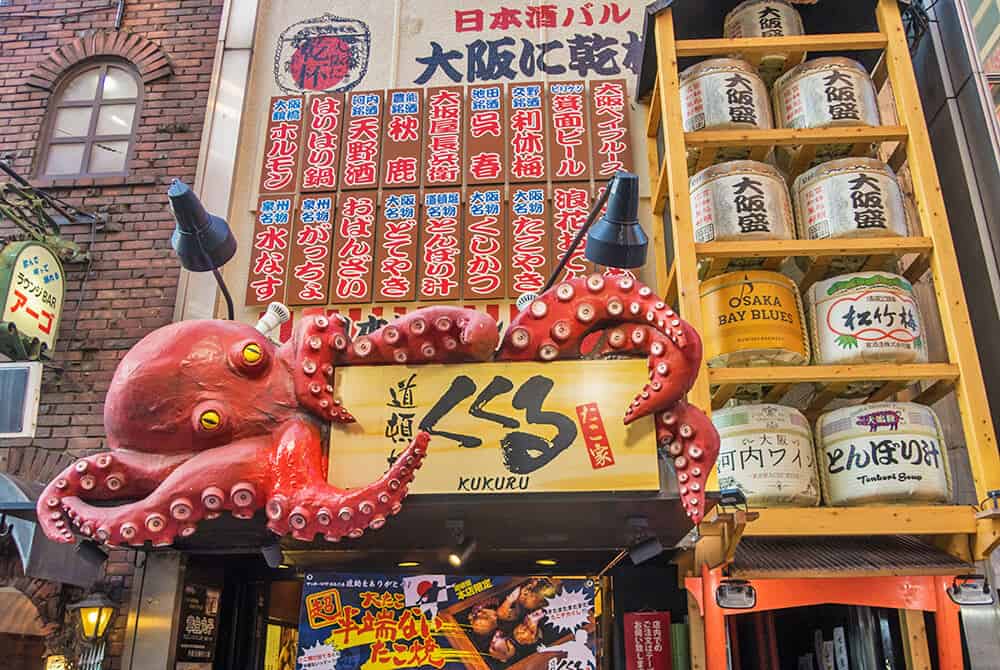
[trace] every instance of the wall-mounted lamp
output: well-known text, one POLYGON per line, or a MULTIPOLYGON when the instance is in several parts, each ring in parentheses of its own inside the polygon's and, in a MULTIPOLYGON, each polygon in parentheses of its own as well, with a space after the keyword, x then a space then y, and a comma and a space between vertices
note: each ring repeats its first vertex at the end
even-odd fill
POLYGON ((951 586, 948 590, 948 594, 952 601, 961 606, 969 606, 990 605, 994 604, 994 594, 985 575, 971 574, 955 576, 951 586))
POLYGON ((117 611, 118 604, 103 593, 95 593, 81 601, 69 605, 68 609, 75 612, 80 626, 80 635, 83 640, 89 643, 94 643, 102 639, 106 634, 117 611))
POLYGON ((171 240, 171 244, 183 267, 192 272, 212 272, 226 301, 229 321, 234 319, 234 308, 232 298, 218 269, 233 257, 237 249, 237 243, 226 221, 220 217, 210 214, 187 184, 175 178, 168 189, 167 193, 176 225, 171 240))
POLYGON ((283 562, 283 553, 280 544, 275 543, 273 544, 265 545, 261 547, 261 553, 268 567, 272 569, 276 569, 282 566, 283 562))
POLYGON ((755 608, 757 600, 756 590, 749 581, 736 579, 724 579, 717 588, 715 595, 717 605, 721 608, 742 610, 755 608))
POLYGON ((476 549, 477 543, 474 538, 466 538, 448 553, 448 561, 451 566, 457 568, 462 567, 470 558, 476 549))

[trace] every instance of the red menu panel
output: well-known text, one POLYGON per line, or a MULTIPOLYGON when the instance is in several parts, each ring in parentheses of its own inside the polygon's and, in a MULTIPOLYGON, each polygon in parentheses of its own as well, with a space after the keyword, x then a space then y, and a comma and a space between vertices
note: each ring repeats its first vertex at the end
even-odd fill
POLYGON ((419 284, 418 299, 423 300, 455 300, 461 297, 460 272, 462 244, 462 219, 461 190, 457 189, 425 189, 423 207, 421 213, 421 225, 419 267, 419 284))
POLYGON ((464 299, 503 299, 506 292, 506 271, 507 219, 501 186, 469 189, 465 225, 465 247, 462 280, 464 299))
POLYGON ((346 95, 347 104, 345 114, 341 171, 341 189, 377 188, 380 159, 381 122, 384 102, 382 91, 368 91, 366 92, 353 92, 346 95))
POLYGON ((419 186, 421 181, 420 170, 422 139, 422 102, 423 89, 418 89, 389 90, 387 97, 382 155, 383 165, 381 173, 384 187, 408 187, 419 186))
POLYGON ((468 123, 466 127, 466 163, 465 172, 467 184, 503 184, 507 175, 506 160, 506 131, 508 124, 503 86, 499 84, 493 85, 470 86, 467 93, 466 104, 468 123))
POLYGON ((549 107, 550 111, 549 120, 548 150, 550 175, 553 180, 589 180, 591 175, 592 158, 590 148, 587 99, 585 83, 581 81, 548 83, 549 107))
MULTIPOLYGON (((552 188, 552 201, 554 238, 552 259, 555 264, 570 247, 573 239, 586 220, 592 204, 590 196, 591 190, 588 182, 578 184, 554 184, 552 188)), ((568 261, 559 281, 593 273, 595 266, 585 259, 586 238, 584 238, 568 261)))
POLYGON ((300 197, 291 232, 291 249, 287 282, 286 301, 290 305, 327 304, 330 270, 330 253, 332 237, 332 218, 335 201, 335 193, 317 194, 300 197))
POLYGON ((271 98, 264 158, 260 182, 260 196, 283 193, 294 193, 295 189, 303 140, 303 98, 299 96, 277 96, 271 98))
POLYGON ((362 303, 371 301, 377 191, 363 191, 342 194, 335 219, 333 245, 333 254, 330 290, 330 301, 334 303, 362 303))
POLYGON ((510 182, 517 183, 543 181, 547 178, 545 152, 546 107, 542 82, 521 84, 508 84, 508 92, 510 113, 508 138, 510 165, 510 182))
POLYGON ((510 226, 509 261, 510 272, 508 297, 515 299, 525 293, 539 293, 547 280, 551 265, 550 216, 545 184, 531 184, 511 188, 510 201, 511 218, 510 226))
POLYGON ((246 305, 265 305, 273 301, 283 301, 285 296, 285 277, 288 263, 290 230, 293 211, 292 197, 263 197, 259 199, 255 224, 246 298, 246 305))
POLYGON ((672 670, 671 620, 670 612, 625 612, 624 617, 624 642, 626 661, 626 670, 672 670))
POLYGON ((331 191, 337 188, 340 151, 341 132, 343 123, 344 97, 341 93, 313 95, 306 100, 305 146, 300 190, 304 192, 315 191, 331 191))
POLYGON ((629 110, 626 81, 623 79, 592 81, 590 87, 590 104, 594 159, 594 172, 596 180, 605 180, 619 170, 633 171, 633 161, 629 125, 629 110))
POLYGON ((445 185, 461 185, 462 159, 462 114, 463 88, 455 86, 428 88, 426 101, 427 115, 425 138, 424 184, 428 186, 445 185))
POLYGON ((412 301, 416 299, 417 272, 416 265, 418 234, 419 189, 383 191, 379 212, 375 250, 374 302, 393 302, 412 301))

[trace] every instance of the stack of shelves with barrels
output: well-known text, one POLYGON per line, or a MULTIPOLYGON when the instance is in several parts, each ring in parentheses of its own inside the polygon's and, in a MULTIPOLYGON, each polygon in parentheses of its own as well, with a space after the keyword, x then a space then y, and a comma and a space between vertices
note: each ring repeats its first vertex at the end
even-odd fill
MULTIPOLYGON (((912 283, 931 273, 947 351, 946 361, 904 364, 886 363, 752 367, 705 367, 689 398, 700 407, 722 408, 745 385, 759 385, 762 403, 780 403, 800 383, 816 385, 804 414, 813 420, 849 387, 865 381, 871 390, 865 402, 892 400, 900 396, 929 406, 953 392, 958 405, 974 483, 980 501, 1000 485, 1000 463, 969 316, 903 25, 896 0, 878 0, 875 9, 879 32, 720 39, 676 40, 671 8, 655 16, 656 75, 646 128, 654 216, 670 216, 664 227, 654 226, 658 288, 703 335, 713 330, 703 313, 699 282, 754 258, 758 269, 777 270, 791 260, 803 273, 798 285, 804 296, 812 285, 835 274, 838 258, 864 256, 862 270, 883 268, 888 260, 899 260, 902 275, 912 283), (866 156, 872 144, 881 146, 893 170, 908 166, 916 208, 917 236, 697 242, 689 192, 690 176, 736 152, 748 153, 751 160, 762 161, 775 147, 788 158, 784 166, 789 182, 816 163, 817 147, 851 144, 851 156, 866 156), (684 131, 678 60, 682 59, 738 56, 756 67, 770 54, 785 53, 784 71, 802 62, 807 53, 873 51, 882 53, 871 75, 877 89, 889 82, 898 118, 896 125, 845 125, 817 128, 734 129, 684 131)), ((746 530, 746 535, 842 535, 903 534, 976 537, 970 547, 978 557, 991 550, 1000 539, 996 516, 961 505, 879 504, 854 507, 768 507, 746 530)))

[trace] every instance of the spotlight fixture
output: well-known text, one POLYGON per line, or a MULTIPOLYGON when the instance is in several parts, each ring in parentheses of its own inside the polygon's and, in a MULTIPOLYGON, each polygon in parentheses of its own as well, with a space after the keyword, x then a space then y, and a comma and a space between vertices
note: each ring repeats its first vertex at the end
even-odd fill
POLYGON ((98 544, 91 540, 84 539, 74 548, 78 556, 85 562, 90 565, 99 566, 103 564, 108 558, 108 554, 98 544))
POLYGON ((948 590, 948 594, 952 601, 961 606, 993 605, 994 601, 993 592, 985 576, 977 574, 955 575, 951 586, 948 590))
POLYGON ((658 538, 654 537, 650 537, 628 548, 628 555, 634 565, 639 565, 656 557, 664 552, 664 548, 658 538))
POLYGON ((474 538, 465 538, 459 545, 449 552, 448 557, 448 563, 453 567, 458 568, 464 565, 475 551, 477 542, 474 538))
POLYGON ((723 507, 746 507, 747 501, 745 494, 740 488, 728 488, 720 490, 720 496, 719 505, 723 507))
POLYGON ((756 590, 749 581, 736 579, 724 579, 717 588, 715 595, 717 605, 721 608, 742 610, 755 608, 757 600, 756 590))
POLYGON ((261 547, 261 552, 268 567, 272 569, 277 569, 283 566, 283 554, 280 544, 274 543, 275 544, 266 545, 261 547))

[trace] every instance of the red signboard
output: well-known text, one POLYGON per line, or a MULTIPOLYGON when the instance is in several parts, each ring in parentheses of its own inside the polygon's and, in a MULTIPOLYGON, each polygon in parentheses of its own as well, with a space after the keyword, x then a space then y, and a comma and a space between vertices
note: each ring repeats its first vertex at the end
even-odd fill
POLYGON ((379 183, 378 179, 380 159, 381 122, 384 102, 382 91, 369 91, 347 93, 344 129, 341 171, 341 189, 377 188, 379 183))
POLYGON ((508 297, 515 299, 526 293, 539 293, 547 280, 551 263, 550 215, 545 183, 511 187, 510 202, 511 217, 510 222, 509 260, 510 274, 508 297))
POLYGON ((510 107, 509 120, 509 138, 510 182, 515 183, 542 181, 546 180, 545 137, 546 122, 545 101, 542 82, 508 85, 508 95, 510 107))
POLYGON ((548 83, 549 107, 549 123, 548 150, 550 175, 553 180, 589 180, 591 175, 592 156, 590 147, 586 85, 584 81, 569 81, 548 83))
POLYGON ((576 407, 576 411, 582 430, 592 468, 596 470, 615 465, 615 461, 609 438, 597 403, 587 403, 576 407))
POLYGON ((334 193, 317 194, 300 197, 291 232, 291 248, 287 281, 286 302, 291 305, 327 304, 328 296, 332 226, 335 197, 334 193))
MULTIPOLYGON (((553 232, 553 251, 552 258, 557 260, 561 258, 571 245, 574 238, 587 219, 591 207, 590 188, 589 182, 578 184, 554 184, 552 188, 553 232)), ((586 238, 584 238, 566 264, 565 269, 559 280, 564 280, 594 272, 594 265, 585 259, 586 238)))
POLYGON ((424 184, 428 186, 440 186, 461 185, 462 179, 462 153, 463 123, 462 117, 463 95, 463 87, 451 86, 427 88, 424 169, 424 184))
POLYGON ((295 192, 299 163, 303 140, 303 98, 299 96, 277 96, 271 98, 269 107, 270 111, 267 127, 267 136, 260 183, 260 196, 295 192))
POLYGON ((423 108, 423 89, 389 90, 387 96, 382 157, 383 162, 382 173, 383 185, 387 187, 410 187, 419 186, 421 181, 420 166, 421 161, 423 108))
POLYGON ((462 214, 461 191, 457 189, 429 189, 424 191, 424 200, 421 216, 422 223, 419 252, 419 286, 418 299, 423 300, 454 300, 460 298, 461 290, 462 214))
POLYGON ((633 171, 632 152, 630 139, 629 108, 626 82, 622 79, 593 81, 590 85, 590 105, 594 160, 594 171, 596 180, 606 180, 619 170, 633 171))
POLYGON ((624 617, 624 641, 627 670, 673 670, 670 632, 671 620, 669 612, 625 612, 624 617))
POLYGON ((340 146, 344 107, 344 95, 339 93, 310 96, 306 101, 305 144, 300 190, 304 192, 317 191, 332 191, 337 188, 340 157, 340 146))
POLYGON ((503 86, 498 84, 469 87, 466 99, 466 107, 468 115, 468 123, 466 127, 466 166, 465 171, 467 184, 502 184, 505 180, 507 172, 506 161, 506 131, 508 124, 503 86))
POLYGON ((376 205, 377 193, 373 191, 342 193, 335 221, 333 247, 333 255, 330 291, 330 300, 334 303, 362 303, 371 301, 372 291, 372 276, 375 235, 376 205))
POLYGON ((416 299, 416 263, 418 234, 419 230, 418 217, 420 193, 418 189, 406 190, 383 190, 379 211, 375 250, 374 303, 412 301, 416 299))
POLYGON ((290 242, 289 238, 293 212, 292 197, 263 197, 259 199, 255 224, 246 298, 246 305, 264 305, 274 301, 283 301, 285 296, 285 277, 288 263, 290 242))
POLYGON ((465 248, 462 278, 464 299, 496 299, 506 297, 506 269, 507 219, 502 186, 470 189, 467 202, 465 228, 465 248))

